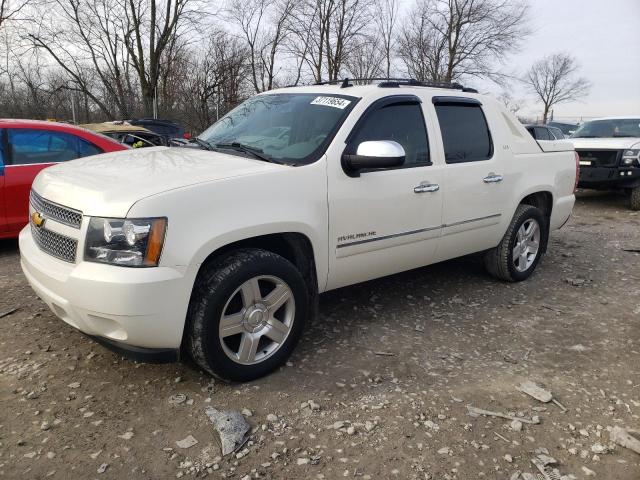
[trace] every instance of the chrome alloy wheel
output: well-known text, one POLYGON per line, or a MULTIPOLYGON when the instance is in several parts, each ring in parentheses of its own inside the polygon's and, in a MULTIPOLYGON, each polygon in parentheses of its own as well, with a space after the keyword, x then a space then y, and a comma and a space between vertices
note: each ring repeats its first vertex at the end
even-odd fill
POLYGON ((515 269, 519 272, 523 272, 530 268, 537 256, 540 248, 540 241, 541 235, 540 226, 537 220, 530 218, 521 225, 517 233, 516 243, 513 249, 512 256, 515 269))
POLYGON ((285 342, 292 328, 295 316, 295 303, 293 293, 288 285, 280 278, 273 276, 257 276, 243 283, 231 296, 227 301, 223 309, 219 325, 219 339, 226 355, 236 363, 247 365, 257 364, 272 356, 285 342))

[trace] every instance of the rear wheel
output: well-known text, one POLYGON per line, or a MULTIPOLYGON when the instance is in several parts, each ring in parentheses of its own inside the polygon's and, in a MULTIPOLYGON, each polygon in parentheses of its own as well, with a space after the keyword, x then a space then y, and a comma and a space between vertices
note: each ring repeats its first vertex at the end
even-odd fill
POLYGON ((247 381, 263 376, 278 367, 289 357, 301 335, 308 311, 308 295, 304 279, 294 265, 284 258, 271 252, 251 249, 237 251, 210 265, 199 276, 189 309, 188 328, 186 335, 186 345, 194 361, 205 370, 222 379, 233 381, 247 381))
POLYGON ((544 216, 538 208, 528 205, 519 205, 513 218, 500 244, 485 254, 485 265, 489 273, 499 279, 511 282, 515 282, 525 280, 532 274, 541 258, 548 233, 544 216))
POLYGON ((630 206, 632 210, 636 211, 640 210, 640 186, 636 187, 631 190, 630 201, 630 206))

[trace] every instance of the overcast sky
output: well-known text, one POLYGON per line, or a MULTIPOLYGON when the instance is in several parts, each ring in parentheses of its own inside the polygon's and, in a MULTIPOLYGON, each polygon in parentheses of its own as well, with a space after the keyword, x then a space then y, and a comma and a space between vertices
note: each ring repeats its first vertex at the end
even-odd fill
MULTIPOLYGON (((547 55, 562 51, 572 54, 580 64, 580 74, 593 83, 589 95, 583 101, 561 104, 555 108, 555 118, 566 117, 584 117, 626 115, 640 115, 640 0, 530 0, 530 24, 534 32, 520 51, 511 58, 512 62, 507 68, 523 73, 537 60, 547 55)), ((513 89, 513 97, 524 99, 525 108, 519 113, 534 117, 541 114, 541 108, 530 93, 521 86, 513 89)), ((497 94, 501 90, 483 83, 482 88, 497 94)))

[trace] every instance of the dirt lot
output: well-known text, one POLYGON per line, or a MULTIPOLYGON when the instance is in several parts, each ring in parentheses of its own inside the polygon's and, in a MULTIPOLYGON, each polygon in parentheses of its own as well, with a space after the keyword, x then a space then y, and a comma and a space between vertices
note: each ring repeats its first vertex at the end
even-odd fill
POLYGON ((33 294, 20 272, 16 242, 0 242, 0 312, 19 306, 19 311, 0 319, 0 475, 9 478, 173 478, 177 477, 246 478, 320 478, 513 479, 517 471, 535 472, 531 459, 544 451, 557 460, 560 473, 568 478, 640 479, 640 455, 609 443, 609 430, 616 425, 640 429, 640 254, 622 250, 640 248, 640 215, 627 210, 625 198, 607 194, 581 194, 572 221, 553 237, 549 252, 531 280, 518 284, 502 284, 489 279, 477 257, 460 259, 328 293, 322 297, 319 321, 308 327, 304 339, 288 365, 265 379, 241 386, 216 383, 188 363, 164 365, 136 364, 109 352, 54 317, 33 294), (254 430, 239 455, 220 459, 216 432, 203 410, 207 407, 244 410, 254 430), (541 424, 524 424, 521 432, 511 427, 511 420, 468 415, 467 405, 529 418, 538 415, 541 424), (529 379, 551 390, 568 412, 551 403, 543 404, 514 388, 529 379), (175 444, 190 434, 199 442, 185 450, 175 444), (175 394, 185 394, 187 400, 176 405, 168 401, 175 394))

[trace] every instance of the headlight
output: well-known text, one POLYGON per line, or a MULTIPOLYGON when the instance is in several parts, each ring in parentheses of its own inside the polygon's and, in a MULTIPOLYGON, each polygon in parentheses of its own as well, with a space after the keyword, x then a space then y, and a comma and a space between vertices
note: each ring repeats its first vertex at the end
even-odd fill
POLYGON ((167 223, 166 218, 120 219, 92 217, 90 221, 86 238, 84 259, 87 261, 132 267, 152 267, 158 265, 164 241, 167 223))
POLYGON ((623 151, 622 156, 621 162, 623 166, 640 166, 640 149, 628 149, 623 151))

